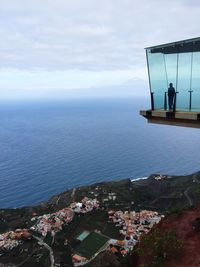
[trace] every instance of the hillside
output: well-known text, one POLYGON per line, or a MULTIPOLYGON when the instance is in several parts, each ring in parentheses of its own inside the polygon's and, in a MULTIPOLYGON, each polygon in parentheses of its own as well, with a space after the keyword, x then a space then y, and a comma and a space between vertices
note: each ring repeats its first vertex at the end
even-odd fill
POLYGON ((144 239, 142 243, 141 241, 140 247, 146 255, 142 257, 140 255, 138 264, 133 266, 142 267, 146 266, 145 263, 149 266, 156 267, 156 266, 175 267, 195 267, 200 266, 200 249, 199 251, 200 243, 200 203, 196 208, 189 208, 185 210, 181 211, 180 210, 173 214, 169 215, 161 221, 159 225, 155 227, 152 231, 157 231, 157 235, 149 233, 151 236, 151 245, 147 248, 144 244, 148 238, 148 234, 144 239), (177 240, 168 239, 169 243, 167 246, 167 233, 172 232, 174 236, 177 240), (163 240, 165 239, 165 249, 161 248, 164 243, 161 243, 161 239, 159 240, 160 244, 156 240, 161 233, 163 240))
MULTIPOLYGON (((168 223, 169 228, 175 227, 178 220, 176 213, 183 209, 196 205, 200 198, 200 173, 196 173, 192 175, 184 176, 151 175, 148 179, 133 181, 129 179, 119 181, 105 182, 73 189, 52 197, 50 200, 37 206, 14 209, 0 209, 0 238, 10 242, 10 249, 0 252, 0 262, 4 266, 15 266, 46 267, 55 262, 58 266, 68 267, 72 265, 71 254, 75 251, 80 251, 78 237, 84 233, 92 233, 96 230, 100 235, 97 239, 103 236, 110 239, 123 240, 124 236, 120 232, 118 227, 109 219, 108 213, 110 210, 122 212, 120 214, 131 211, 138 212, 146 210, 156 211, 168 216, 163 220, 163 226, 165 221, 167 226, 167 220, 172 217, 167 214, 174 213, 174 223, 168 223), (30 233, 32 237, 27 239, 23 237, 17 246, 11 246, 14 242, 13 238, 9 241, 11 236, 29 236, 26 229, 31 229, 30 233), (83 206, 82 209, 76 208, 81 202, 83 206), (51 229, 48 231, 48 224, 51 224, 51 229), (44 229, 41 230, 41 226, 44 225, 44 229)), ((130 267, 134 266, 132 254, 125 257, 119 257, 107 251, 98 255, 88 266, 92 267, 101 266, 119 266, 130 267)), ((184 224, 179 223, 183 226, 182 237, 185 229, 186 240, 188 228, 184 228, 184 224)), ((197 217, 197 214, 192 214, 190 222, 197 217)), ((181 233, 177 228, 177 234, 181 236, 181 233)), ((88 246, 92 248, 88 241, 88 246)))

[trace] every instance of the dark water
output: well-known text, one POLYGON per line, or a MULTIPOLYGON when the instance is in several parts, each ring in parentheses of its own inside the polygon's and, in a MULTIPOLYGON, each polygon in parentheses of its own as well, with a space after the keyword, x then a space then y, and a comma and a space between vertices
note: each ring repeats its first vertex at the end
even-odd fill
POLYGON ((182 174, 188 174, 200 170, 200 130, 187 128, 151 125, 146 123, 146 120, 138 115, 140 109, 149 106, 143 99, 106 100, 74 100, 54 102, 0 104, 0 207, 16 207, 35 204, 48 198, 54 194, 76 186, 102 181, 125 178, 134 178, 147 176, 153 173, 182 174))

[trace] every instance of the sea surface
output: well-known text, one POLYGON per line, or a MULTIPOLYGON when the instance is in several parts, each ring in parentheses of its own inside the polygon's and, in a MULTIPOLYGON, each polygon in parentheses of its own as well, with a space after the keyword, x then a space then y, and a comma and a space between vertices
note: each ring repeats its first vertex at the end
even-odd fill
POLYGON ((200 130, 196 129, 148 124, 144 118, 139 115, 139 109, 149 108, 149 100, 134 97, 127 99, 78 99, 57 101, 21 102, 0 103, 0 207, 18 207, 37 204, 48 199, 54 194, 64 191, 70 188, 102 181, 116 180, 126 178, 134 179, 140 177, 148 176, 153 173, 178 175, 189 174, 200 170, 200 130))

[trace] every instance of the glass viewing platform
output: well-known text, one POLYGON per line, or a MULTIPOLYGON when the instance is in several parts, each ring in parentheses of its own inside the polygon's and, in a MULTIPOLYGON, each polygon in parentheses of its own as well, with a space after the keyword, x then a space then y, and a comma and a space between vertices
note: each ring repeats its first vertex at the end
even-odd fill
POLYGON ((140 112, 143 116, 147 118, 149 122, 194 127, 200 127, 200 101, 200 37, 187 40, 146 48, 146 54, 148 71, 151 102, 151 108, 152 109, 140 112))

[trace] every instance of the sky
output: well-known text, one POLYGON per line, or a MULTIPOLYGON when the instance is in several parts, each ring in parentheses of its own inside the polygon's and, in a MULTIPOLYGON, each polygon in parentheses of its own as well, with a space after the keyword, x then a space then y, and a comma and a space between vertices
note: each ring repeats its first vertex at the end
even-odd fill
POLYGON ((196 0, 87 0, 36 0, 32 1, 22 0, 0 0, 0 99, 31 98, 95 97, 106 97, 110 96, 115 97, 138 96, 147 95, 149 91, 145 53, 144 48, 150 46, 199 36, 200 30, 199 16, 200 12, 200 2, 196 0))

